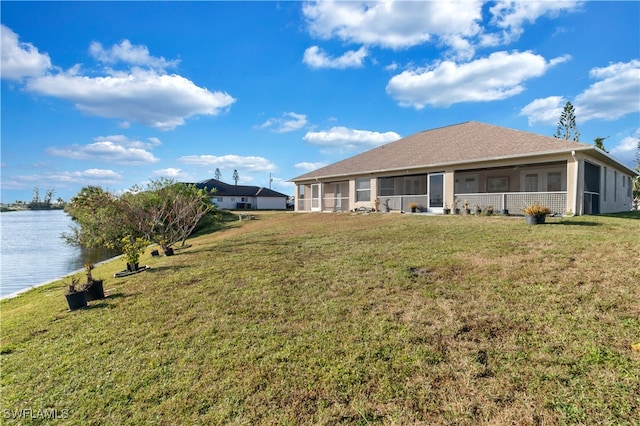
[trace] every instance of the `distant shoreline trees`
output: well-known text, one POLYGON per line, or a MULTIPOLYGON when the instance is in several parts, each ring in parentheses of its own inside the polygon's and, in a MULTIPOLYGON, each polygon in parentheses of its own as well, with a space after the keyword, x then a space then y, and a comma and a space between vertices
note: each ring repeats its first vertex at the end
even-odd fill
POLYGON ((56 204, 53 204, 52 201, 55 194, 55 190, 51 189, 46 190, 44 197, 45 198, 41 198, 40 191, 37 186, 33 188, 33 197, 31 201, 26 205, 28 209, 33 210, 39 210, 60 209, 64 208, 64 203, 60 197, 56 200, 56 204))

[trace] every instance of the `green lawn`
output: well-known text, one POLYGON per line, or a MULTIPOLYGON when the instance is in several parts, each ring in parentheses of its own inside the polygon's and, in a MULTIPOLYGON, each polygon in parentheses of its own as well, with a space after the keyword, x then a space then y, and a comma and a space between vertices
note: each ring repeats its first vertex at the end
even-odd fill
POLYGON ((324 424, 508 424, 537 425, 580 424, 631 425, 640 422, 640 353, 630 347, 640 340, 640 214, 549 219, 547 225, 527 226, 522 218, 370 214, 366 215, 263 213, 256 220, 239 222, 219 232, 191 240, 192 246, 173 257, 142 257, 151 270, 123 279, 110 278, 125 265, 122 259, 95 268, 93 276, 106 278, 106 298, 81 311, 68 312, 61 282, 33 290, 19 297, 1 302, 1 410, 2 424, 48 424, 52 413, 59 417, 55 424, 101 425, 324 424))

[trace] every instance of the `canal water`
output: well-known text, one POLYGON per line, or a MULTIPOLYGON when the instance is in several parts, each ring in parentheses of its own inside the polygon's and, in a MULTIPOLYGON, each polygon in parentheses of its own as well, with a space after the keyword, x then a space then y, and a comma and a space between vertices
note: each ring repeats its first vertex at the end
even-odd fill
POLYGON ((56 279, 83 268, 85 262, 97 263, 115 255, 107 250, 86 250, 66 244, 61 235, 69 232, 73 223, 71 217, 61 210, 23 210, 25 211, 4 212, 0 214, 0 228, 1 232, 0 253, 0 298, 4 298, 19 291, 56 279))

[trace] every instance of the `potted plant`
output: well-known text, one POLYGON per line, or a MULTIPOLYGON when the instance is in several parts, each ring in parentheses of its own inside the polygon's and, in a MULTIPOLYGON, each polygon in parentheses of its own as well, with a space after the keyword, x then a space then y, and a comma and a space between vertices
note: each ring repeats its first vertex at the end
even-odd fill
POLYGON ((121 239, 122 246, 122 250, 127 262, 127 272, 137 272, 139 269, 139 259, 144 250, 148 246, 149 242, 145 239, 139 237, 135 238, 129 234, 121 239))
POLYGON ((465 212, 466 215, 470 214, 470 208, 468 203, 467 200, 464 200, 463 204, 463 208, 465 212))
POLYGON ((91 272, 94 267, 94 265, 89 262, 84 265, 87 281, 84 286, 84 290, 86 294, 87 301, 97 300, 102 299, 106 296, 104 294, 103 279, 94 279, 91 272))
POLYGON ((445 204, 443 209, 443 213, 446 215, 450 214, 451 210, 448 206, 449 205, 445 204))
POLYGON ((70 311, 86 307, 87 305, 87 300, 86 293, 83 289, 78 283, 78 279, 72 276, 70 284, 67 285, 65 289, 65 295, 70 311))
POLYGON ((410 208, 412 213, 415 213, 417 210, 418 204, 414 202, 410 203, 409 204, 409 208, 410 208))
POLYGON ((454 214, 458 214, 460 213, 460 209, 458 207, 459 200, 456 198, 454 198, 453 204, 453 208, 454 214))
POLYGON ((551 209, 543 205, 539 202, 525 206, 527 207, 523 208, 523 212, 525 216, 526 223, 532 225, 545 223, 546 216, 551 213, 551 209))
POLYGON ((475 207, 475 213, 476 215, 480 215, 482 213, 482 209, 480 205, 477 204, 473 207, 475 207))
POLYGON ((166 238, 162 238, 160 241, 160 245, 162 249, 165 256, 173 256, 174 254, 174 249, 170 246, 169 242, 166 238))
POLYGON ((374 205, 374 211, 378 212, 379 210, 380 201, 379 198, 377 198, 373 201, 374 205))
POLYGON ((488 216, 493 215, 494 211, 494 209, 492 205, 487 205, 485 208, 485 214, 488 216))

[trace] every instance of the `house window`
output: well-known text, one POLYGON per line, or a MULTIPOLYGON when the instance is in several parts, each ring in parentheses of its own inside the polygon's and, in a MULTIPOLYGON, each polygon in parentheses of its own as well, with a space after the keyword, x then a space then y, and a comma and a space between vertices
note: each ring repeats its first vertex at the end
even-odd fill
POLYGON ((371 197, 370 196, 370 178, 360 178, 356 180, 356 202, 363 202, 370 201, 371 197))
POLYGON ((305 198, 305 186, 303 185, 301 185, 297 188, 299 188, 299 198, 305 198))
POLYGON ((464 187, 463 192, 466 193, 474 193, 478 192, 478 186, 476 181, 476 177, 466 177, 464 180, 464 187))
POLYGON ((248 202, 248 198, 246 197, 241 197, 241 202, 245 203, 248 202))
POLYGON ((223 201, 223 197, 217 197, 217 202, 222 203, 223 201))
POLYGON ((509 188, 509 177, 489 177, 488 180, 488 192, 508 192, 509 188))
POLYGON ((395 195, 395 178, 382 178, 379 180, 380 188, 380 195, 383 196, 391 196, 395 195))
POLYGON ((547 187, 547 191, 561 191, 562 186, 561 183, 561 173, 559 172, 548 173, 547 187))
POLYGON ((627 177, 628 181, 627 190, 627 195, 630 199, 632 195, 632 186, 631 177, 627 177))
POLYGON ((536 174, 527 174, 525 177, 525 191, 528 192, 538 192, 538 175, 536 174))

